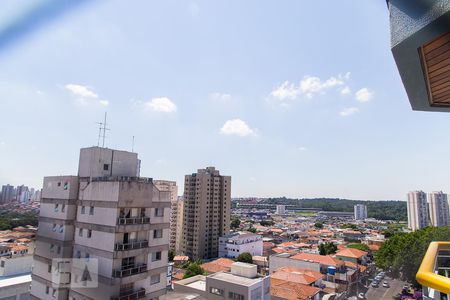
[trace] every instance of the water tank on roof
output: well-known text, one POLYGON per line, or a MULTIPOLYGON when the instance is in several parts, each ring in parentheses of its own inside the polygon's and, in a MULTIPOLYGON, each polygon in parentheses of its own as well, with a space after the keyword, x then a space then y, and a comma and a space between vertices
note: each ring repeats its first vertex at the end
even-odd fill
POLYGON ((327 270, 328 270, 328 274, 333 275, 337 274, 336 273, 336 267, 330 266, 329 266, 327 270))

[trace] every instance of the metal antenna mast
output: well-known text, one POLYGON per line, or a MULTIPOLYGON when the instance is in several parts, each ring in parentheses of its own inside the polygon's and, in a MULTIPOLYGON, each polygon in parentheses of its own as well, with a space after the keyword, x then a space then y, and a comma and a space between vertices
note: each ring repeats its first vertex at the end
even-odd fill
POLYGON ((132 152, 134 152, 134 148, 135 136, 133 136, 132 139, 132 152))
POLYGON ((111 129, 106 127, 107 123, 107 112, 106 113, 105 111, 104 122, 96 122, 98 123, 95 123, 99 125, 99 129, 97 145, 99 148, 100 144, 100 140, 102 137, 102 145, 103 149, 105 147, 106 131, 111 129))
POLYGON ((103 149, 105 147, 106 131, 111 129, 106 127, 107 123, 107 112, 105 112, 103 127, 102 145, 103 149))

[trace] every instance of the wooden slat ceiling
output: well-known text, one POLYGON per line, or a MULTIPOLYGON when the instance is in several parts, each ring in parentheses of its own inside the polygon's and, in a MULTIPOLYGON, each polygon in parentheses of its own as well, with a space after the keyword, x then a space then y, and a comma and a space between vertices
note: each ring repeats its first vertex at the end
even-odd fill
POLYGON ((425 78, 427 83, 430 104, 434 106, 450 106, 450 31, 445 34, 428 43, 424 44, 420 49, 425 78))

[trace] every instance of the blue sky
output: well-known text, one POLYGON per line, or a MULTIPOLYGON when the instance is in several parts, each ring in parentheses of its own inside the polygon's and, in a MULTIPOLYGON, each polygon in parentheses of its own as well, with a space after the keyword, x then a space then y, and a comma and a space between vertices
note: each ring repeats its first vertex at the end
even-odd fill
MULTIPOLYGON (((0 183, 24 184, 39 187, 45 175, 77 174, 79 148, 97 144, 98 123, 108 111, 110 130, 106 145, 111 148, 131 150, 132 136, 136 138, 135 149, 142 160, 142 175, 154 178, 176 180, 182 185, 183 175, 214 164, 223 174, 232 175, 232 196, 343 197, 357 199, 403 199, 410 189, 450 191, 447 171, 450 166, 448 158, 450 118, 443 113, 412 112, 390 51, 388 13, 385 1, 255 1, 87 1, 58 16, 51 14, 33 26, 19 26, 7 43, 0 43, 0 183)), ((31 1, 11 1, 0 2, 0 30, 24 21, 19 17, 31 1)))

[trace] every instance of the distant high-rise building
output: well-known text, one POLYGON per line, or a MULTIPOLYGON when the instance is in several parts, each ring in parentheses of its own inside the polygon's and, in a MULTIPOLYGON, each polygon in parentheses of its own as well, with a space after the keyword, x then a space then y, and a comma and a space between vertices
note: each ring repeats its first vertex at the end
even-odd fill
POLYGON ((14 186, 7 184, 8 185, 3 185, 2 188, 0 203, 3 204, 11 202, 15 197, 16 192, 14 186))
POLYGON ((414 231, 420 229, 429 225, 427 198, 426 194, 422 191, 414 191, 408 193, 407 209, 408 215, 408 228, 414 231))
POLYGON ((447 195, 441 191, 439 192, 433 192, 428 194, 429 200, 429 206, 431 222, 431 225, 436 227, 443 226, 450 226, 449 213, 449 206, 448 202, 447 195))
POLYGON ((213 258, 218 256, 219 242, 219 237, 228 234, 230 227, 231 189, 231 176, 223 176, 213 167, 209 167, 205 169, 199 169, 197 173, 185 176, 184 193, 184 218, 182 250, 184 254, 188 256, 192 259, 204 259, 213 258))
POLYGON ((170 220, 170 232, 169 245, 169 249, 176 251, 176 246, 177 236, 181 235, 181 232, 177 232, 177 228, 178 214, 182 214, 183 212, 178 210, 178 188, 175 181, 159 180, 155 180, 154 183, 157 188, 161 191, 168 191, 170 194, 171 207, 170 220))
POLYGON ((63 176, 45 177, 40 206, 40 214, 32 276, 31 299, 97 299, 165 299, 168 258, 170 192, 157 190, 151 178, 139 178, 139 161, 136 153, 95 147, 81 149, 78 176, 63 176), (80 259, 82 272, 78 274, 67 268, 65 264, 69 258, 80 259), (84 284, 92 282, 97 277, 98 288, 86 288, 84 284), (93 263, 90 269, 83 267, 83 263, 93 263), (66 271, 60 276, 54 276, 62 271, 66 271))
POLYGON ((355 220, 363 220, 367 219, 367 206, 363 204, 356 204, 358 205, 354 205, 354 216, 355 220))
POLYGON ((281 215, 285 214, 285 205, 276 205, 276 213, 277 215, 281 215))

